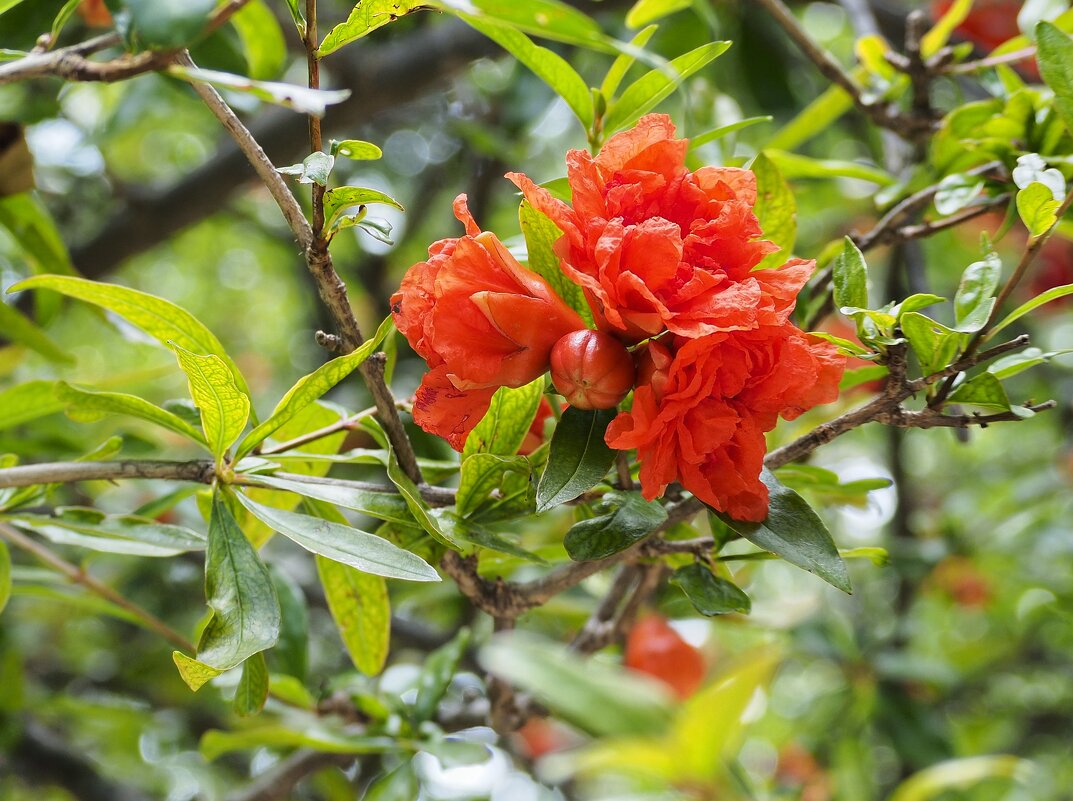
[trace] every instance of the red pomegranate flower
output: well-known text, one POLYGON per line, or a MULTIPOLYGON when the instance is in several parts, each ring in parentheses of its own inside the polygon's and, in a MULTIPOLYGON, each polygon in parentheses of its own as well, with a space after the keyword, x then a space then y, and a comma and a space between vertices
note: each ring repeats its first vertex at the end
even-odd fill
POLYGON ((689 140, 674 138, 675 127, 667 115, 651 114, 642 118, 634 128, 611 137, 595 157, 585 151, 571 150, 566 158, 573 206, 561 202, 521 173, 507 174, 533 206, 551 218, 565 235, 554 245, 565 273, 584 289, 601 328, 633 343, 667 330, 691 337, 784 323, 815 263, 795 259, 779 270, 751 270, 777 246, 759 238, 763 234, 755 215, 756 181, 752 171, 708 166, 691 173, 684 164, 689 140))
POLYGON ((455 199, 455 215, 466 227, 466 236, 435 242, 429 249, 429 259, 410 268, 390 302, 397 327, 430 367, 415 396, 414 419, 423 429, 446 439, 457 451, 462 449, 467 435, 487 411, 492 395, 499 386, 519 387, 532 381, 548 371, 551 348, 563 335, 585 327, 584 321, 556 295, 546 281, 517 262, 493 233, 481 232, 468 210, 465 194, 455 199))
POLYGON ((670 351, 663 343, 649 356, 642 355, 642 372, 650 382, 636 387, 631 411, 620 414, 609 427, 605 439, 612 448, 638 450, 643 495, 650 500, 661 495, 669 483, 677 481, 705 503, 740 520, 760 521, 767 515, 768 493, 760 478, 766 447, 764 433, 774 428, 779 416, 791 420, 813 406, 835 400, 845 361, 833 345, 808 336, 789 323, 741 332, 721 333, 695 339, 676 338, 670 351))

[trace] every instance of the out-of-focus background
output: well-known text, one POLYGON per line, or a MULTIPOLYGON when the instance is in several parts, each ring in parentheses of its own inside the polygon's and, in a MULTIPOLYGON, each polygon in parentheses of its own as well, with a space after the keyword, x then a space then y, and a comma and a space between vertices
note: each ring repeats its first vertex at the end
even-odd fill
MULTIPOLYGON (((1073 786, 1073 522, 1073 362, 1060 358, 1018 377, 1011 385, 1021 399, 1059 399, 1059 408, 1023 423, 969 432, 858 430, 816 453, 813 462, 848 480, 888 477, 895 485, 826 513, 840 547, 882 546, 891 552, 889 565, 852 561, 852 597, 785 563, 761 562, 736 576, 747 583, 755 611, 741 620, 699 619, 670 591, 659 607, 714 668, 754 643, 777 643, 786 657, 741 741, 738 790, 741 798, 861 801, 887 798, 898 784, 921 768, 955 757, 1008 754, 1032 761, 1029 781, 991 780, 925 797, 951 801, 1062 801, 1073 786)), ((245 374, 262 410, 322 358, 312 334, 327 324, 289 231, 254 174, 186 84, 156 74, 108 85, 43 81, 0 87, 0 119, 24 124, 41 202, 51 211, 74 264, 84 275, 153 292, 190 310, 220 337, 245 374)), ((529 72, 458 21, 429 12, 413 15, 324 60, 325 85, 351 88, 353 96, 326 115, 326 135, 377 142, 382 160, 339 164, 339 178, 387 191, 408 209, 377 211, 393 225, 391 246, 354 227, 341 233, 332 248, 366 331, 374 329, 404 271, 437 239, 461 233, 449 207, 462 191, 479 223, 509 241, 518 236, 517 195, 502 173, 518 169, 542 181, 562 176, 564 151, 587 145, 567 106, 529 72)), ((0 798, 11 801, 224 799, 280 758, 270 746, 207 761, 197 752, 201 733, 234 725, 216 686, 192 696, 176 675, 166 647, 150 635, 99 614, 92 601, 27 562, 18 563, 14 597, 0 620, 0 798)), ((759 114, 774 118, 695 151, 696 163, 743 163, 828 86, 753 2, 702 1, 663 20, 649 48, 670 58, 712 39, 731 39, 735 46, 661 106, 688 136, 759 114)), ((67 367, 12 346, 0 348, 0 392, 26 380, 53 379, 141 394, 158 402, 183 396, 186 385, 170 354, 141 340, 137 332, 85 305, 63 305, 46 329, 76 360, 67 367)), ((94 569, 183 630, 192 630, 204 611, 198 560, 139 560, 93 555, 94 569)), ((790 177, 798 200, 799 255, 814 256, 829 242, 875 221, 878 186, 863 179, 790 177)), ((157 454, 160 436, 109 417, 90 426, 55 412, 18 425, 6 424, 0 407, 0 451, 28 460, 76 457, 123 429, 127 455, 157 454)), ((305 63, 283 2, 265 2, 284 34, 264 37, 255 59, 225 30, 194 53, 201 65, 304 82, 305 63)), ((950 297, 964 267, 978 257, 980 234, 1005 228, 1000 215, 933 237, 918 247, 921 289, 950 297)), ((277 165, 298 162, 307 152, 304 117, 237 95, 228 95, 277 165)), ((352 675, 323 602, 311 596, 308 686, 317 695, 369 681, 352 675)), ((394 611, 418 630, 418 645, 456 630, 463 606, 447 586, 400 588, 394 611)), ((852 112, 792 149, 818 158, 880 163, 880 137, 852 112)), ((804 28, 845 64, 854 61, 854 3, 794 3, 804 28)), ((64 3, 34 0, 0 17, 0 47, 28 49, 64 3)), ((530 624, 554 634, 582 622, 605 580, 598 578, 530 615, 530 624)), ((1073 305, 1058 300, 1027 324, 1035 346, 1047 352, 1073 347, 1073 305)), ((1047 247, 1021 298, 1073 280, 1073 243, 1057 236, 1047 247)), ((98 507, 124 513, 161 494, 135 482, 92 489, 98 507)), ((343 800, 356 792, 337 769, 329 768, 292 797, 343 800)), ((900 42, 911 2, 872 0, 875 19, 888 39, 900 42)), ((405 688, 424 652, 402 637, 383 682, 405 688)), ((0 282, 5 288, 26 273, 24 251, 0 229, 0 282)), ((583 6, 608 32, 626 39, 625 4, 612 0, 583 6)), ((984 52, 1015 34, 1018 3, 977 1, 977 7, 1014 6, 1012 29, 962 30, 984 52)), ((948 79, 937 88, 940 107, 986 97, 980 83, 948 79)), ((610 56, 570 49, 569 60, 589 81, 599 82, 610 56)), ((424 365, 402 352, 394 382, 404 396, 418 381, 424 365)), ((310 561, 277 555, 298 585, 316 585, 310 561)), ((1016 260, 1025 237, 1016 226, 996 242, 1007 266, 1016 260)), ((353 380, 332 396, 351 410, 369 405, 353 380)), ((886 251, 870 255, 876 297, 884 297, 886 251)), ((321 30, 346 16, 349 3, 323 1, 321 30)), ((191 498, 168 514, 201 526, 191 498)), ((75 17, 63 34, 73 42, 94 33, 75 17)), ((424 455, 446 457, 445 445, 420 438, 424 455)), ((775 431, 770 444, 791 438, 806 419, 775 431)), ((864 386, 846 393, 843 407, 869 397, 864 386)), ((502 799, 539 797, 529 785, 502 799)), ((453 797, 429 785, 422 798, 453 797)))

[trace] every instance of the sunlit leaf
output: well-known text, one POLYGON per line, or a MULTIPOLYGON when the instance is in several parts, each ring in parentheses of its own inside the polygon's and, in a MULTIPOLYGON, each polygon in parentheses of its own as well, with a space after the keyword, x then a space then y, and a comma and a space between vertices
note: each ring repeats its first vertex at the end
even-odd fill
POLYGON ((386 584, 383 577, 360 571, 347 565, 318 555, 315 561, 330 613, 337 626, 344 645, 355 667, 367 675, 376 675, 382 670, 388 654, 390 641, 390 607, 386 584))
POLYGON ((224 361, 215 355, 203 356, 185 349, 173 343, 172 347, 188 380, 191 397, 199 409, 202 426, 210 450, 219 461, 243 430, 249 417, 250 403, 248 396, 239 388, 234 375, 224 361))

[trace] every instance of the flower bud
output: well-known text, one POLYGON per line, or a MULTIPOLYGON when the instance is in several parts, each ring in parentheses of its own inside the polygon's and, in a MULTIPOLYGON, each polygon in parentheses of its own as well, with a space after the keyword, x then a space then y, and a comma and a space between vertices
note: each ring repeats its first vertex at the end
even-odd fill
POLYGON ((551 373, 556 389, 575 407, 588 410, 614 408, 623 399, 633 386, 635 374, 633 360, 623 344, 612 336, 596 330, 583 329, 567 334, 556 342, 551 353, 551 373))

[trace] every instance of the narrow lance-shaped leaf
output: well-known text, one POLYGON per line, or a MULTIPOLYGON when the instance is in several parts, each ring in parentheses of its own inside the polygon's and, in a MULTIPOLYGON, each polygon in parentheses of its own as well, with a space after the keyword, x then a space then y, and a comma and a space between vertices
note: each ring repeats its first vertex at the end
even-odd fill
POLYGON ((592 313, 581 287, 569 279, 562 270, 560 257, 553 250, 554 243, 563 236, 562 232, 547 216, 533 208, 527 201, 523 201, 519 208, 519 223, 526 242, 528 254, 528 267, 546 280, 557 294, 589 324, 593 322, 592 313))
POLYGON ((232 707, 236 714, 243 717, 254 715, 261 711, 267 699, 269 690, 269 676, 266 662, 263 653, 257 653, 244 662, 241 675, 233 700, 232 707))
POLYGON ((252 80, 244 76, 213 70, 173 65, 168 68, 168 73, 191 83, 206 83, 219 87, 249 94, 261 100, 288 108, 300 113, 323 117, 328 106, 342 102, 350 96, 350 90, 324 90, 277 82, 252 80))
POLYGON ((846 307, 867 308, 868 304, 867 287, 867 270, 863 255, 852 239, 847 236, 844 241, 843 251, 836 257, 833 266, 833 277, 835 305, 840 308, 846 307))
POLYGON ((385 578, 359 571, 346 565, 317 555, 316 560, 318 572, 330 613, 337 627, 344 645, 355 667, 366 675, 375 676, 382 670, 389 652, 390 636, 390 606, 385 578))
POLYGON ((544 379, 541 377, 520 388, 500 387, 493 396, 488 411, 467 437, 462 454, 463 461, 476 453, 487 453, 506 456, 515 454, 523 442, 536 414, 544 388, 544 379))
POLYGON ((414 581, 440 581, 438 573, 421 558, 377 536, 352 527, 320 518, 282 510, 257 503, 241 493, 236 496, 250 513, 270 527, 292 540, 307 550, 372 574, 414 581))
POLYGON ((83 547, 102 552, 149 557, 167 557, 190 551, 202 550, 207 546, 204 536, 193 530, 135 515, 106 515, 94 509, 60 508, 55 516, 37 515, 21 515, 15 524, 34 531, 54 543, 83 547))
POLYGON ((367 360, 394 328, 390 317, 382 322, 374 335, 351 353, 332 360, 300 379, 282 398, 269 418, 249 432, 236 447, 236 460, 241 458, 345 378, 367 360))
MULTIPOLYGON (((620 53, 612 64, 604 78, 599 90, 605 101, 611 101, 616 93, 623 78, 636 61, 636 56, 631 53, 620 53)), ((640 49, 644 48, 657 30, 659 25, 649 25, 635 35, 629 44, 633 47, 640 49)))
POLYGON ((1054 105, 1069 131, 1073 131, 1073 43, 1069 35, 1053 24, 1045 21, 1039 23, 1036 28, 1037 58, 1042 78, 1055 94, 1054 105))
POLYGON ((348 509, 379 519, 413 525, 414 521, 403 498, 396 492, 376 492, 317 481, 314 477, 303 481, 301 477, 282 478, 272 475, 259 475, 246 477, 244 481, 253 486, 261 486, 286 491, 348 509))
POLYGON ((187 376, 192 399, 198 407, 205 437, 211 451, 219 461, 244 428, 249 417, 250 401, 246 394, 239 389, 234 375, 223 360, 214 355, 202 356, 173 344, 179 364, 187 376))
POLYGON ((637 492, 610 491, 602 497, 598 511, 608 510, 594 517, 575 523, 564 537, 564 545, 571 559, 581 561, 603 559, 627 548, 652 533, 667 520, 667 512, 660 503, 647 501, 637 492))
POLYGON ((748 614, 751 608, 751 602, 747 595, 733 582, 715 575, 706 566, 695 563, 674 571, 670 581, 681 589, 697 611, 706 616, 711 616, 736 612, 748 614))
POLYGON ((770 507, 766 519, 760 523, 737 521, 720 515, 732 529, 759 547, 771 552, 793 564, 815 574, 844 592, 852 592, 845 565, 825 524, 799 494, 781 484, 766 467, 760 477, 770 492, 770 507))
POLYGON ((29 278, 10 287, 8 291, 13 292, 31 289, 46 289, 105 308, 119 315, 165 346, 170 342, 195 353, 218 356, 228 365, 242 391, 250 394, 238 368, 226 353, 221 343, 205 326, 186 310, 168 301, 146 293, 117 285, 100 283, 72 276, 42 275, 29 278))
POLYGON ((691 0, 637 0, 627 13, 625 21, 627 26, 634 29, 640 28, 657 20, 681 10, 688 8, 692 5, 691 0))
POLYGON ((459 664, 472 639, 469 628, 462 628, 451 641, 433 651, 425 660, 419 682, 417 697, 414 702, 414 716, 417 722, 425 722, 433 717, 439 703, 457 672, 459 664))
POLYGON ((461 465, 459 488, 456 497, 456 508, 459 515, 465 516, 477 510, 481 505, 500 484, 507 473, 521 473, 528 474, 531 468, 527 459, 522 456, 502 456, 491 453, 476 453, 464 459, 461 465))
POLYGON ((238 665, 251 656, 273 646, 278 639, 281 622, 280 610, 270 574, 238 526, 220 490, 215 490, 212 500, 206 560, 205 588, 207 599, 212 615, 200 638, 196 659, 174 651, 173 657, 185 681, 195 691, 214 676, 238 665))
POLYGON ((797 227, 797 206, 793 193, 777 166, 765 153, 761 152, 753 161, 752 167, 757 183, 757 199, 755 212, 764 232, 764 238, 779 246, 780 250, 765 257, 755 269, 773 268, 783 264, 791 254, 796 239, 797 227))
POLYGON ((0 430, 16 426, 37 418, 61 411, 64 404, 55 397, 54 388, 55 382, 43 380, 34 380, 0 391, 0 407, 4 412, 0 417, 0 430))
POLYGON ((1030 312, 1045 304, 1062 297, 1073 294, 1073 284, 1067 284, 1049 289, 1018 307, 988 331, 988 338, 992 337, 1000 331, 1030 312))
POLYGON ((74 362, 73 357, 57 343, 39 326, 16 309, 0 301, 0 330, 8 341, 26 346, 51 361, 63 364, 70 364, 74 362))
POLYGON ((128 394, 89 390, 76 387, 61 381, 56 384, 55 391, 57 398, 65 404, 67 415, 76 420, 95 420, 107 414, 116 414, 125 415, 148 421, 189 438, 203 445, 207 444, 203 434, 178 416, 149 402, 142 398, 128 394))
POLYGON ((730 47, 730 42, 723 41, 706 44, 672 60, 667 69, 674 77, 670 77, 665 69, 654 69, 638 79, 624 90, 621 96, 611 107, 604 121, 604 132, 608 134, 631 125, 666 98, 686 79, 715 59, 730 47))
POLYGON ((6 544, 3 540, 0 540, 0 613, 2 613, 11 595, 12 584, 11 569, 11 562, 10 553, 6 544))
MULTIPOLYGON (((432 5, 428 0, 360 0, 354 7, 345 21, 335 26, 325 37, 318 48, 317 55, 321 57, 327 56, 344 46, 405 15, 432 5)), ((287 0, 294 3, 298 0, 287 0)))
POLYGON ((604 440, 605 430, 616 414, 615 410, 585 410, 569 407, 564 411, 553 435, 548 462, 537 489, 537 511, 544 511, 578 497, 601 481, 613 464, 616 452, 607 446, 604 440))

